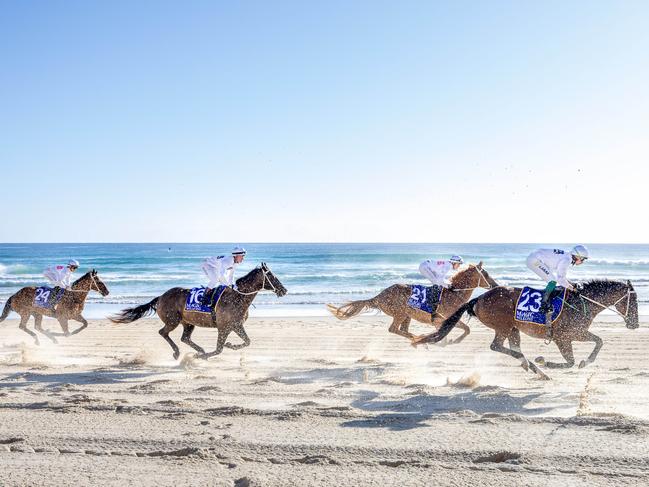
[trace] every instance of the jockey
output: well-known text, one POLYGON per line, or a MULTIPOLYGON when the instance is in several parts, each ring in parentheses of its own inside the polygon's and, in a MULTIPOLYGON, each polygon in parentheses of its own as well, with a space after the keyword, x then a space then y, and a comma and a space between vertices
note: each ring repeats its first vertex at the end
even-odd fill
POLYGON ((59 265, 45 269, 44 275, 55 287, 69 289, 72 284, 72 273, 77 270, 79 266, 79 262, 73 259, 68 262, 67 266, 59 265))
POLYGON ((557 285, 562 286, 568 289, 573 289, 573 285, 568 281, 566 275, 570 265, 582 265, 589 257, 589 251, 584 245, 576 245, 569 253, 561 249, 539 249, 531 253, 527 259, 527 267, 531 270, 547 283, 542 300, 540 311, 546 314, 546 323, 549 327, 551 323, 552 308, 550 302, 552 293, 557 285))
POLYGON ((434 284, 446 288, 448 288, 451 283, 446 280, 448 273, 452 270, 457 270, 464 261, 459 255, 454 255, 447 260, 438 260, 434 261, 430 260, 426 260, 420 264, 419 269, 420 273, 428 279, 434 284))
POLYGON ((230 256, 224 256, 210 257, 204 260, 201 267, 204 272, 207 276, 209 281, 205 294, 207 296, 210 290, 218 286, 219 284, 231 287, 236 290, 236 284, 234 284, 234 270, 244 259, 246 252, 244 248, 237 246, 232 251, 230 256))

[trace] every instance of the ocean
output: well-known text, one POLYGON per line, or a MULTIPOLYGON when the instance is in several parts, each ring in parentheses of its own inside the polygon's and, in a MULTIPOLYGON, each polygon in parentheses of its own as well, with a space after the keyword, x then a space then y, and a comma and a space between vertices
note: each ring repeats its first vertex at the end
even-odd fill
MULTIPOLYGON (((279 244, 243 243, 248 252, 245 262, 237 269, 236 277, 240 277, 261 262, 266 262, 288 290, 288 294, 280 299, 271 293, 260 293, 254 303, 253 316, 315 316, 326 315, 325 303, 342 303, 349 300, 369 298, 393 283, 425 283, 418 271, 419 263, 428 258, 445 258, 456 253, 462 255, 466 262, 476 263, 482 259, 485 268, 500 284, 518 286, 540 284, 539 279, 525 267, 526 256, 538 247, 556 247, 569 249, 572 245, 560 244, 467 244, 285 243, 279 244)), ((0 299, 2 303, 22 287, 46 284, 42 272, 46 267, 66 262, 71 257, 81 261, 78 276, 94 267, 110 290, 110 295, 104 298, 95 292, 89 295, 84 316, 91 318, 101 318, 124 307, 144 303, 174 286, 190 287, 207 284, 207 280, 200 269, 201 260, 208 256, 228 253, 234 244, 156 243, 138 243, 40 244, 0 244, 0 299)), ((594 278, 630 279, 637 289, 641 315, 649 315, 649 245, 588 244, 592 257, 584 265, 571 268, 570 275, 576 281, 594 278)))

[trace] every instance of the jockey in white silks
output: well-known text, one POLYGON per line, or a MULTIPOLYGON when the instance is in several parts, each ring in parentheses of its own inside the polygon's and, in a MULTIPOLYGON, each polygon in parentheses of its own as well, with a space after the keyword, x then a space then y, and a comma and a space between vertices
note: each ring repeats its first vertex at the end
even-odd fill
POLYGON ((464 261, 461 256, 455 255, 447 260, 427 260, 421 263, 419 267, 419 272, 434 284, 446 288, 450 287, 450 282, 446 279, 451 270, 457 270, 464 261))
POLYGON ((551 297, 554 290, 557 285, 564 287, 567 289, 573 289, 573 286, 567 278, 567 271, 571 265, 582 265, 589 257, 589 251, 584 245, 576 245, 569 253, 561 249, 539 249, 531 253, 527 258, 527 267, 542 279, 546 284, 541 306, 540 311, 546 314, 546 324, 548 329, 548 333, 551 337, 551 320, 552 314, 551 297))
POLYGON ((72 282, 73 272, 77 270, 79 266, 79 262, 73 259, 68 262, 67 266, 59 265, 45 269, 44 276, 56 287, 67 289, 71 288, 72 282))
POLYGON ((231 256, 224 256, 210 257, 204 260, 201 267, 209 279, 208 290, 216 287, 219 285, 224 285, 236 289, 236 284, 234 284, 234 272, 236 267, 243 261, 247 251, 241 247, 235 247, 232 251, 231 256))

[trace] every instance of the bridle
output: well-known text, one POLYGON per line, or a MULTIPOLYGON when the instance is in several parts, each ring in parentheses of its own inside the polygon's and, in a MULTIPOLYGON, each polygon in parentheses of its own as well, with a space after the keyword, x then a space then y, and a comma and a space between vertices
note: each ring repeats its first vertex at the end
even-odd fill
POLYGON ((453 291, 459 291, 474 290, 477 288, 479 288, 482 281, 484 278, 485 283, 489 286, 490 290, 493 287, 489 282, 487 278, 484 276, 483 271, 482 269, 476 266, 472 267, 477 270, 479 275, 478 281, 476 285, 476 286, 468 288, 452 288, 453 291))
POLYGON ((266 281, 268 281, 271 287, 271 290, 277 294, 277 290, 271 279, 267 275, 271 273, 270 269, 261 267, 263 274, 263 280, 261 284, 261 288, 259 290, 248 292, 243 292, 233 288, 232 289, 241 295, 246 296, 256 294, 261 291, 266 289, 265 286, 266 281))
POLYGON ((605 309, 609 309, 625 319, 628 317, 630 305, 630 298, 632 294, 636 294, 636 291, 631 289, 631 286, 628 286, 626 295, 624 295, 610 305, 605 305, 591 298, 580 293, 579 296, 584 299, 605 309), (617 310, 616 305, 625 298, 627 300, 625 313, 623 314, 617 310))

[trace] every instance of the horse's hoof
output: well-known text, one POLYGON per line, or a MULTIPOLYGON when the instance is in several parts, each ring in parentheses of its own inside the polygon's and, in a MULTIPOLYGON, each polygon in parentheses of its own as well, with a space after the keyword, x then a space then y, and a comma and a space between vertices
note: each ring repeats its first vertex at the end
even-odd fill
POLYGON ((544 373, 540 371, 537 371, 537 376, 542 380, 550 380, 550 377, 544 373))
POLYGON ((174 360, 177 360, 179 357, 180 353, 178 352, 174 352, 173 355, 174 360))
POLYGON ((579 369, 581 369, 587 366, 588 364, 589 363, 585 360, 582 360, 578 366, 579 369))
POLYGON ((546 364, 545 358, 541 356, 539 356, 534 359, 535 363, 542 366, 545 366, 546 364))
POLYGON ((522 358, 521 361, 521 366, 525 371, 529 371, 529 363, 527 359, 526 358, 522 358))

